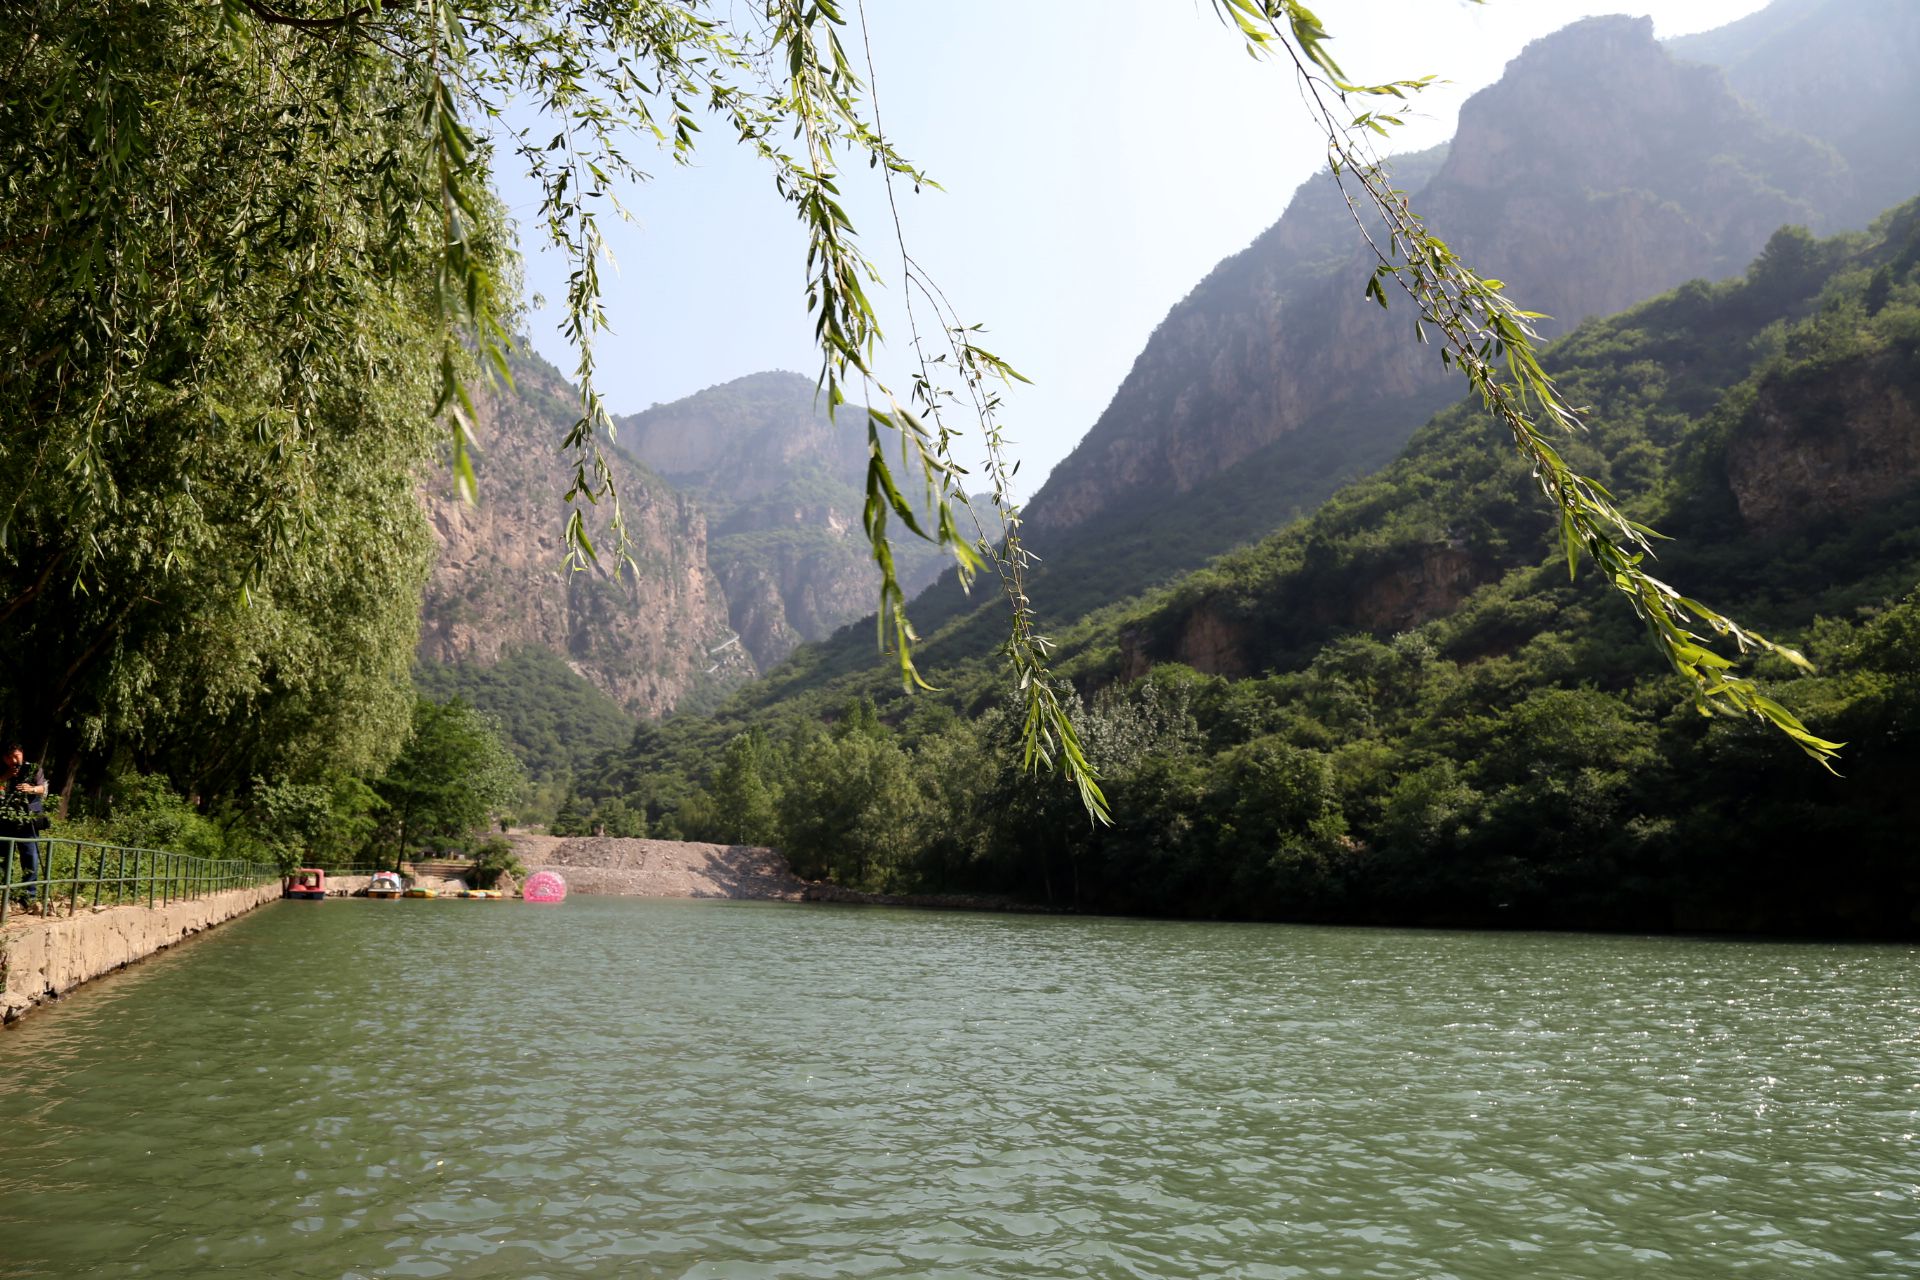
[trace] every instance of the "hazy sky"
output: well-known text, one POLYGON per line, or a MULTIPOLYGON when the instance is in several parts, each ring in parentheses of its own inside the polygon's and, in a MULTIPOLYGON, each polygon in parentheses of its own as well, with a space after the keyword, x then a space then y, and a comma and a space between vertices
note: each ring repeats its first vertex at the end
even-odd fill
MULTIPOLYGON (((892 140, 946 188, 909 197, 902 213, 909 248, 943 285, 966 319, 989 327, 985 342, 1036 382, 1009 393, 1006 418, 1028 494, 1098 418, 1158 321, 1221 259, 1239 250, 1279 217, 1294 189, 1322 163, 1325 149, 1306 119, 1289 72, 1248 58, 1205 0, 866 0, 883 122, 892 140)), ((695 167, 655 166, 655 180, 623 197, 638 221, 609 228, 617 268, 603 272, 613 333, 601 339, 600 385, 615 412, 634 412, 758 370, 817 371, 804 302, 804 236, 762 169, 715 126, 695 167)), ((1436 73, 1451 83, 1428 90, 1395 150, 1420 149, 1450 136, 1460 101, 1493 80, 1527 42, 1591 13, 1651 13, 1662 37, 1717 27, 1764 6, 1764 0, 1642 0, 1625 6, 1578 0, 1323 0, 1316 7, 1349 74, 1369 81, 1436 73)), ((863 168, 850 175, 849 207, 871 253, 889 274, 897 269, 878 185, 863 168)), ((574 366, 551 303, 529 319, 534 345, 567 372, 574 366)), ((527 262, 528 292, 562 299, 566 267, 555 253, 533 251, 527 262)), ((503 194, 523 222, 536 208, 531 188, 507 177, 503 194)))

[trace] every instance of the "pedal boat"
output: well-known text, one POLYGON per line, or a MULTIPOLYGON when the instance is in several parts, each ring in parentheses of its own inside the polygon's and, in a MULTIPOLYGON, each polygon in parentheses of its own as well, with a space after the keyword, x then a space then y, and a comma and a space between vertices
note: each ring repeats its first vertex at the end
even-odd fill
POLYGON ((324 870, 316 868, 301 868, 294 871, 287 879, 283 895, 291 899, 317 901, 324 900, 327 894, 324 870))

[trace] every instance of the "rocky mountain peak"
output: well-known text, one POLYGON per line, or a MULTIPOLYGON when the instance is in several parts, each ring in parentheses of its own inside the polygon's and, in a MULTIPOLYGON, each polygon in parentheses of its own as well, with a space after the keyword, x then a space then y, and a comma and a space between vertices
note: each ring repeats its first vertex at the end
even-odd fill
MULTIPOLYGON (((574 413, 574 390, 556 370, 533 356, 516 360, 515 387, 477 398, 476 455, 479 501, 469 506, 434 484, 422 495, 438 547, 423 606, 419 654, 425 661, 491 666, 513 650, 534 646, 561 655, 581 675, 634 714, 654 718, 676 709, 691 693, 736 682, 754 671, 738 650, 710 653, 729 639, 727 603, 709 568, 707 519, 696 503, 617 453, 612 454, 634 551, 633 570, 616 576, 603 567, 574 572, 565 565, 563 531, 568 509, 562 498, 572 474, 557 446, 574 413)), ((594 529, 595 539, 605 546, 605 530, 594 529)))
MULTIPOLYGON (((619 439, 640 461, 698 500, 709 521, 708 559, 724 590, 730 624, 762 670, 777 662, 803 641, 823 639, 840 626, 873 610, 878 583, 861 522, 868 451, 861 410, 851 405, 831 419, 814 380, 790 372, 768 372, 743 377, 619 421, 619 439)), ((897 573, 910 592, 932 580, 943 559, 933 548, 906 535, 896 545, 897 573)))
MULTIPOLYGON (((1468 263, 1507 282, 1510 297, 1554 318, 1542 328, 1549 337, 1592 315, 1618 310, 1690 278, 1735 274, 1783 223, 1829 226, 1854 202, 1848 163, 1827 144, 1774 122, 1734 93, 1720 69, 1679 60, 1658 42, 1645 18, 1588 18, 1529 45, 1494 83, 1464 104, 1456 137, 1445 152, 1394 160, 1396 183, 1468 263)), ((1361 296, 1371 263, 1344 219, 1330 216, 1331 182, 1324 176, 1304 186, 1276 227, 1211 273, 1159 326, 1105 412, 1031 502, 1027 514, 1040 551, 1072 546, 1073 530, 1100 512, 1168 501, 1287 439, 1299 440, 1301 457, 1340 452, 1336 439, 1362 425, 1373 436, 1403 440, 1421 420, 1463 390, 1428 350, 1410 342, 1406 304, 1386 316, 1361 296)), ((1907 180, 1920 182, 1920 162, 1906 157, 1907 180)), ((1321 497, 1343 477, 1329 473, 1321 497)))

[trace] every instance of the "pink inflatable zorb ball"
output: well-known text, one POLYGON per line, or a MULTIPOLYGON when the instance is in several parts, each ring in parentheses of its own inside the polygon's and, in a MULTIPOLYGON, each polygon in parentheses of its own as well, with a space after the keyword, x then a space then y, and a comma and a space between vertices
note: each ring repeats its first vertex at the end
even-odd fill
POLYGON ((566 898, 568 889, 564 878, 556 872, 545 870, 534 873, 524 884, 522 896, 524 901, 538 903, 559 903, 566 898))

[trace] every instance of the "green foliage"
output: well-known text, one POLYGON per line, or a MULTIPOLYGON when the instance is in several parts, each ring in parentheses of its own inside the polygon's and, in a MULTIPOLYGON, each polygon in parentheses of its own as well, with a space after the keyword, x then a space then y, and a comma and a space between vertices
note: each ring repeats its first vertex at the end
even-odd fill
POLYGON ((525 878, 526 869, 514 853, 510 841, 495 835, 483 841, 472 852, 472 862, 463 875, 470 888, 489 889, 496 887, 502 876, 511 876, 517 880, 525 878))
MULTIPOLYGON (((90 2, 36 6, 0 30, 0 61, 14 84, 0 109, 0 490, 0 597, 16 644, 58 658, 4 689, 7 717, 50 739, 50 754, 98 770, 115 751, 204 795, 235 793, 254 775, 379 768, 399 745, 410 709, 405 680, 429 544, 413 481, 440 436, 432 421, 435 238, 430 187, 414 167, 389 162, 416 145, 407 109, 419 84, 383 59, 344 57, 285 31, 232 40, 217 6, 169 2, 133 6, 90 2)), ((477 223, 474 254, 499 253, 477 223)))
POLYGON ((581 836, 593 834, 595 808, 576 792, 569 791, 558 807, 548 827, 550 834, 562 836, 581 836))
POLYGON ((299 866, 330 868, 352 865, 363 855, 379 826, 380 796, 362 779, 349 775, 337 775, 323 783, 271 782, 256 778, 244 811, 246 826, 268 856, 284 869, 299 866))
POLYGON ((456 698, 442 705, 420 697, 414 707, 412 731, 398 758, 374 787, 384 804, 381 841, 396 861, 419 850, 457 846, 519 800, 523 790, 523 775, 502 739, 497 721, 456 698))
POLYGON ((444 702, 456 697, 496 720, 531 785, 526 801, 529 814, 540 817, 553 813, 567 793, 571 779, 602 753, 626 747, 632 736, 635 718, 569 666, 565 659, 549 650, 531 646, 509 651, 494 665, 419 663, 414 668, 414 685, 428 699, 444 702))
POLYGON ((715 838, 734 844, 765 844, 771 839, 774 831, 776 794, 766 779, 766 742, 760 735, 742 734, 728 743, 710 783, 709 793, 713 808, 706 830, 715 838))
MULTIPOLYGON (((1780 633, 1800 636, 1817 676, 1775 657, 1753 664, 1759 694, 1850 749, 1845 780, 1818 770, 1752 720, 1700 716, 1591 575, 1569 580, 1551 516, 1527 499, 1532 474, 1468 408, 1443 413, 1382 473, 1348 486, 1304 522, 1129 606, 1103 611, 1062 634, 1061 667, 1077 684, 1056 689, 1113 804, 1113 825, 1093 826, 1070 794, 1028 778, 1015 762, 1023 703, 1005 703, 981 657, 936 669, 945 694, 906 701, 872 673, 843 675, 775 701, 749 690, 718 717, 647 727, 587 785, 608 795, 680 782, 709 804, 715 776, 751 733, 759 775, 777 796, 774 840, 803 872, 863 887, 996 891, 1091 909, 1212 916, 1530 926, 1909 933, 1920 877, 1906 851, 1919 800, 1905 781, 1920 764, 1920 537, 1920 477, 1847 515, 1810 508, 1790 530, 1754 530, 1743 516, 1728 474, 1785 417, 1808 449, 1843 431, 1874 429, 1854 405, 1920 405, 1920 252, 1920 208, 1884 220, 1874 235, 1815 243, 1819 273, 1686 286, 1621 316, 1583 326, 1544 357, 1562 391, 1596 407, 1565 454, 1603 484, 1635 476, 1633 517, 1683 535, 1663 553, 1674 572, 1709 581, 1780 633), (1200 651, 1233 674, 1206 674, 1176 661, 1199 631, 1218 639, 1200 651), (1821 832, 1822 857, 1807 860, 1799 833, 1821 832), (1886 266, 1878 309, 1863 305, 1886 266)), ((1770 482, 1793 483, 1794 459, 1777 458, 1770 482)))
POLYGON ((123 768, 112 775, 101 796, 82 817, 91 818, 82 837, 137 848, 163 850, 210 858, 233 857, 225 831, 173 791, 163 776, 142 775, 123 768))
POLYGON ((843 729, 809 741, 794 752, 794 770, 778 799, 781 843, 797 873, 813 878, 826 878, 857 887, 890 888, 904 883, 904 859, 912 848, 919 803, 907 756, 891 734, 843 729))

